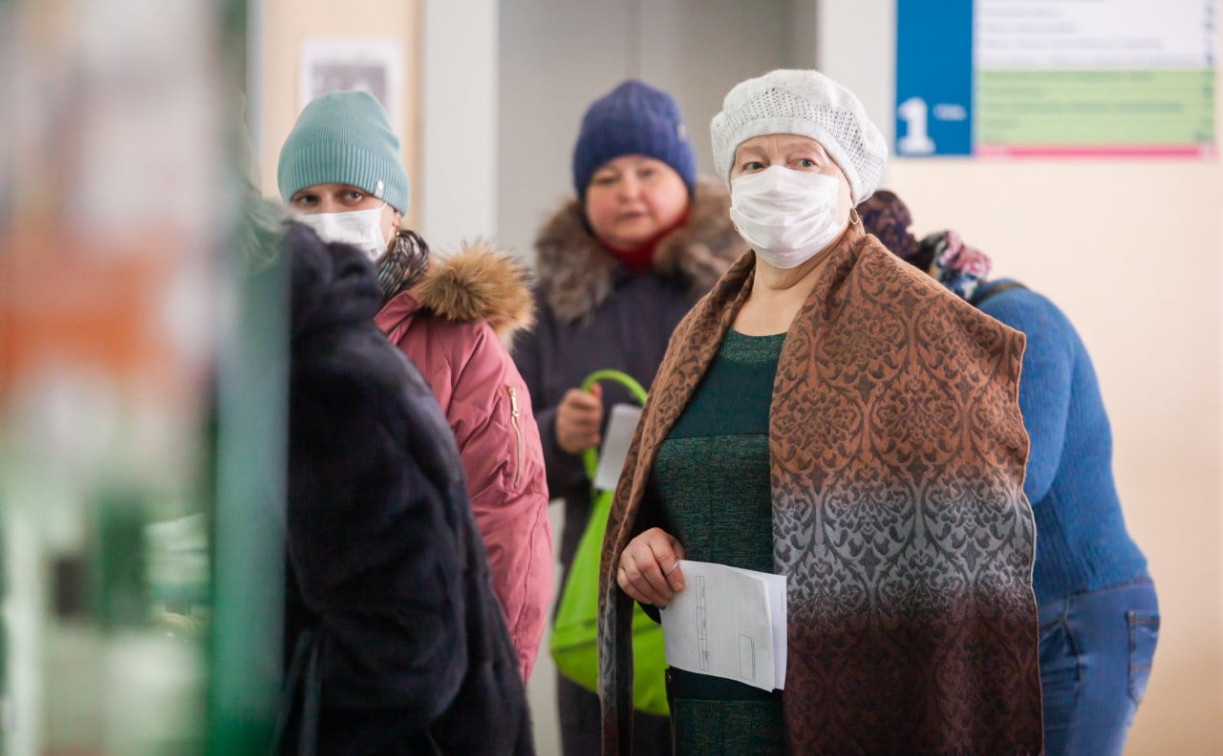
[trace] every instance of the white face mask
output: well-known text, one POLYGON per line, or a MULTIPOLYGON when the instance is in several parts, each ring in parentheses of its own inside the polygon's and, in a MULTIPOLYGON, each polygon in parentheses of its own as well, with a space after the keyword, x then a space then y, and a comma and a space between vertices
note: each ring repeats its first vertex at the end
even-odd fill
POLYGON ((740 176, 732 182, 730 217, 742 237, 762 260, 779 269, 791 269, 810 259, 838 237, 846 226, 837 219, 839 182, 836 178, 816 173, 794 170, 781 166, 773 166, 759 172, 740 176))
POLYGON ((313 229, 323 241, 331 243, 345 243, 356 247, 366 253, 371 261, 376 261, 386 253, 388 246, 388 240, 384 238, 382 216, 385 203, 381 207, 368 210, 298 215, 297 220, 313 229))

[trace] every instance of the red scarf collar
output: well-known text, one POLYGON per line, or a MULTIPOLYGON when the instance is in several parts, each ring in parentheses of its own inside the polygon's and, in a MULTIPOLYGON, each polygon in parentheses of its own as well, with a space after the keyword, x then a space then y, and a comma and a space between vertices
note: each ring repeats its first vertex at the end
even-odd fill
POLYGON ((676 223, 647 239, 634 249, 625 249, 608 244, 600 240, 599 244, 617 259, 634 275, 639 275, 648 271, 652 268, 654 261, 654 255, 658 245, 663 239, 677 229, 685 225, 689 218, 691 207, 680 216, 676 223))

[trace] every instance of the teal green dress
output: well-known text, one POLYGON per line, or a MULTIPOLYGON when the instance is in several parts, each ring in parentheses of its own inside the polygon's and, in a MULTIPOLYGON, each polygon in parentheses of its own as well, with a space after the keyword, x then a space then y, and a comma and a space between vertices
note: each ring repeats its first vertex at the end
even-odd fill
MULTIPOLYGON (((775 374, 785 334, 760 337, 748 336, 730 330, 687 407, 658 451, 651 476, 649 498, 666 528, 682 543, 688 559, 718 563, 765 572, 774 572, 768 436, 769 414, 775 374)), ((670 669, 667 673, 674 752, 678 756, 715 755, 768 756, 785 753, 780 692, 768 692, 727 679, 670 669)))

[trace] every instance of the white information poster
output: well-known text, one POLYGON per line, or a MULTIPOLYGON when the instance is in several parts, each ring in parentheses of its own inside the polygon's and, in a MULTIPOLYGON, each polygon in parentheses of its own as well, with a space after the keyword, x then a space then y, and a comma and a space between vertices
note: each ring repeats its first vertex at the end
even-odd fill
POLYGON ((959 155, 1019 157, 1183 157, 1213 159, 1216 152, 1215 114, 1218 34, 1218 0, 897 0, 896 153, 903 157, 959 155))
POLYGON ((299 113, 313 98, 330 91, 359 90, 369 92, 385 107, 398 137, 403 138, 401 131, 404 120, 404 68, 402 43, 399 39, 374 37, 308 37, 301 42, 300 53, 299 88, 298 107, 299 113))
POLYGON ((1032 154, 1039 156, 1215 156, 1216 0, 976 0, 974 52, 976 120, 975 153, 1032 154))

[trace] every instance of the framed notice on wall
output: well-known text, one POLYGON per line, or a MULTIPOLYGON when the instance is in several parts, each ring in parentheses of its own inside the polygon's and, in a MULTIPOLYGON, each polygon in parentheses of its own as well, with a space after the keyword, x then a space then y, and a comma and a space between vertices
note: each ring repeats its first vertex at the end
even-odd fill
POLYGON ((903 157, 958 155, 1019 157, 1026 156, 1216 157, 1215 113, 1218 0, 897 0, 896 155, 903 157))
POLYGON ((393 129, 402 140, 404 97, 403 47, 400 40, 392 38, 364 37, 310 37, 301 41, 300 56, 298 111, 302 109, 314 98, 329 91, 344 90, 359 90, 369 92, 387 109, 393 129))

